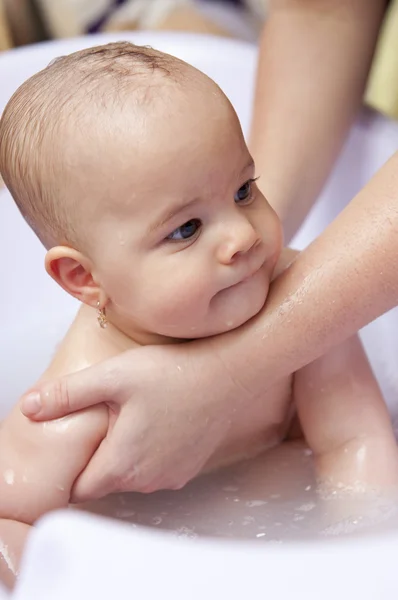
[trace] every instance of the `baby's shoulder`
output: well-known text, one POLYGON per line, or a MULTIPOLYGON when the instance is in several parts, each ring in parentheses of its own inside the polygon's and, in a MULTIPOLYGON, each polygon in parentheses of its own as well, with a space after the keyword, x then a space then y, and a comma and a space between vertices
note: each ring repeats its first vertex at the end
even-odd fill
POLYGON ((41 379, 51 379, 82 370, 137 346, 135 342, 111 326, 103 329, 98 324, 96 311, 92 308, 83 305, 79 310, 74 320, 64 338, 58 346, 51 362, 41 379))

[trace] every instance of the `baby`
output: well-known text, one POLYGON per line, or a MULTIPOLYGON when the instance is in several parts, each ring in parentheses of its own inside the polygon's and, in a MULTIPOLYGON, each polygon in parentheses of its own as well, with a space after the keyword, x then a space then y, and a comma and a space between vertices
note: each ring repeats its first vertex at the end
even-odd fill
MULTIPOLYGON (((0 121, 0 171, 20 211, 47 249, 45 265, 49 275, 83 305, 42 379, 62 376, 142 344, 166 344, 215 335, 239 327, 264 308, 271 282, 294 258, 292 251, 282 249, 281 224, 257 186, 255 168, 233 108, 218 86, 202 73, 172 56, 125 42, 83 50, 57 60, 23 84, 11 98, 0 121)), ((318 477, 333 484, 392 485, 398 483, 398 456, 389 416, 357 336, 282 382, 261 397, 253 400, 261 409, 249 412, 203 469, 212 469, 257 453, 283 440, 294 427, 295 413, 314 456, 318 477)), ((18 403, 2 424, 0 435, 0 530, 3 578, 11 584, 28 529, 44 512, 68 505, 74 484, 118 416, 101 405, 63 419, 42 424, 29 421, 20 412, 18 403)))

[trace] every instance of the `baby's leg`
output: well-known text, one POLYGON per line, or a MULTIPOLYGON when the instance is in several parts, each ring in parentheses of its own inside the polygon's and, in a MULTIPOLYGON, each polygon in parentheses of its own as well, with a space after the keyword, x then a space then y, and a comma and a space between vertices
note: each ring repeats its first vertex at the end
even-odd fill
POLYGON ((314 454, 317 474, 321 481, 335 488, 352 488, 384 487, 398 484, 398 452, 390 418, 380 390, 359 339, 356 335, 313 363, 302 369, 295 375, 294 394, 299 416, 305 437, 314 454))

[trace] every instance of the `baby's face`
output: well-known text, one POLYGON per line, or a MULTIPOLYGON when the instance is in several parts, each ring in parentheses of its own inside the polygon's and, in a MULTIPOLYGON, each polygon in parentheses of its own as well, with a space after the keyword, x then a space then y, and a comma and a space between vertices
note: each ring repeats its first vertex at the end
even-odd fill
POLYGON ((156 343, 172 339, 196 338, 220 333, 237 327, 258 313, 264 304, 272 275, 282 245, 280 222, 255 183, 255 169, 234 111, 218 90, 210 86, 188 93, 157 100, 150 119, 129 118, 127 107, 113 118, 111 135, 94 147, 86 148, 81 164, 87 164, 84 188, 96 190, 95 211, 87 217, 88 253, 94 266, 93 273, 104 294, 108 319, 138 342, 156 343), (94 152, 103 157, 95 161, 95 169, 89 166, 94 152))

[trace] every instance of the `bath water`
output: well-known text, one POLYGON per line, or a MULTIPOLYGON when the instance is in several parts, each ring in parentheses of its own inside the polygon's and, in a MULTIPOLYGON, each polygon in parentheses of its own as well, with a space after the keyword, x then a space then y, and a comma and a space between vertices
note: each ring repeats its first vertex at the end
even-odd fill
POLYGON ((194 538, 205 536, 224 538, 255 540, 259 543, 270 542, 279 544, 291 540, 297 540, 367 534, 398 526, 398 504, 397 499, 368 494, 351 495, 335 493, 323 498, 318 492, 313 472, 312 456, 302 442, 288 442, 253 460, 241 463, 219 472, 198 478, 179 491, 165 491, 149 495, 133 494, 116 494, 87 505, 83 509, 102 515, 113 517, 135 525, 154 527, 173 532, 178 536, 194 538))

